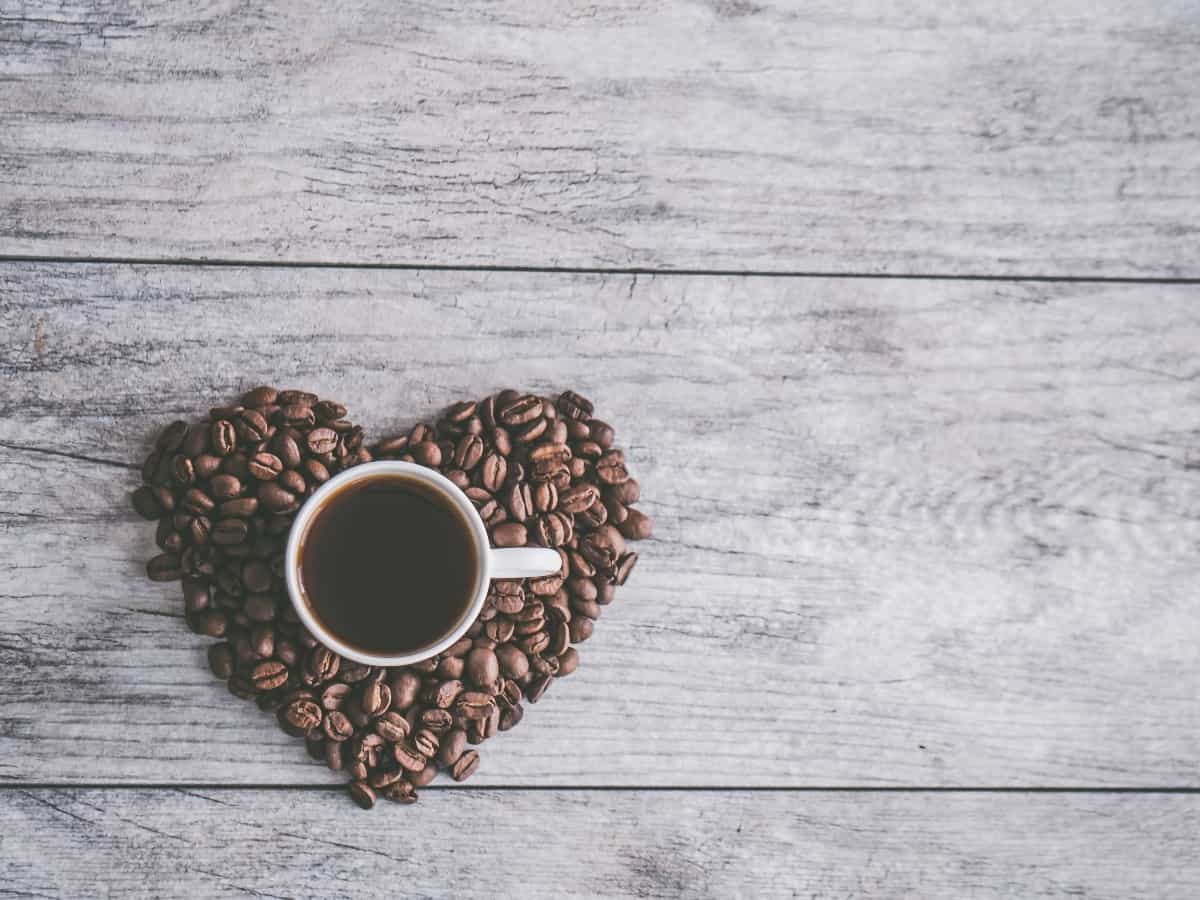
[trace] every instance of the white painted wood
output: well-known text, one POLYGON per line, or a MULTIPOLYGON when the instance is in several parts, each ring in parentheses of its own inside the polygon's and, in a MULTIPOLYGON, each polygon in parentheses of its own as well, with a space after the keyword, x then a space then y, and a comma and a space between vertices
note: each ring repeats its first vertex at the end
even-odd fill
POLYGON ((1195 0, 1077 0, 994 3, 954 0, 853 4, 832 0, 628 0, 622 3, 456 2, 213 0, 183 4, 0 0, 0 253, 509 265, 905 273, 1198 276, 1200 56, 1195 0))
POLYGON ((125 507, 135 474, 116 465, 142 456, 157 423, 200 410, 264 379, 340 397, 375 435, 408 425, 452 400, 511 384, 549 391, 573 385, 593 397, 626 446, 658 529, 634 575, 583 650, 581 671, 555 686, 518 729, 487 743, 480 785, 1193 785, 1200 751, 1200 610, 1194 601, 1200 534, 1200 414, 1195 348, 1200 345, 1198 286, 997 283, 93 266, 0 265, 0 690, 0 777, 13 781, 331 784, 332 779, 250 704, 234 703, 204 670, 201 642, 183 629, 175 588, 145 582, 140 567, 153 548, 151 530, 125 507))
POLYGON ((1193 851, 1200 820, 1200 799, 1193 795, 1045 795, 662 792, 428 791, 416 807, 383 806, 364 814, 345 797, 324 792, 172 790, 33 790, 0 792, 0 892, 19 897, 141 896, 363 898, 405 896, 508 897, 620 897, 903 898, 1009 900, 1038 897, 1086 897, 1090 900, 1192 900, 1200 890, 1200 866, 1193 851))

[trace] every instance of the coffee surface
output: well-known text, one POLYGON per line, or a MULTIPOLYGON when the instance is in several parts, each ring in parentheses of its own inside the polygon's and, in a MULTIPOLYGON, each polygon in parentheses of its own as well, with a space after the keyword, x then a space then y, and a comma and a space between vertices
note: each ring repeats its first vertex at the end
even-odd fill
POLYGON ((347 485, 331 497, 313 518, 300 546, 300 576, 303 593, 316 618, 332 633, 351 646, 375 654, 404 653, 419 649, 450 632, 465 614, 473 593, 479 564, 467 525, 446 499, 420 483, 408 478, 379 476, 347 485))

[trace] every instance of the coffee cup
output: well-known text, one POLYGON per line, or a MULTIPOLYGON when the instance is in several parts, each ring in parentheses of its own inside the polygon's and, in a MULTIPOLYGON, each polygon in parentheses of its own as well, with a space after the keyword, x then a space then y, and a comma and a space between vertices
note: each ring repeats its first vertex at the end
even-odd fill
POLYGON ((460 640, 483 609, 491 580, 538 577, 559 572, 563 561, 556 550, 541 547, 491 548, 485 524, 467 496, 455 485, 435 470, 402 461, 375 461, 348 469, 323 484, 298 511, 290 531, 285 557, 285 576, 290 599, 300 620, 316 639, 348 659, 375 666, 407 666, 437 655, 460 640))

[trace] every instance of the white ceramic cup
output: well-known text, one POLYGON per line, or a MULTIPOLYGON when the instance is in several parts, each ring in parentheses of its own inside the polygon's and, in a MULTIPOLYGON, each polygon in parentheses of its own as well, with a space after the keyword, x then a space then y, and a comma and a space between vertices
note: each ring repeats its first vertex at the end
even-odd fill
POLYGON ((438 472, 412 463, 397 461, 376 461, 353 467, 327 481, 300 508, 290 530, 285 559, 287 587, 293 607, 306 628, 322 643, 349 659, 374 666, 400 666, 413 664, 437 655, 459 640, 482 611, 491 579, 518 579, 542 576, 558 572, 562 563, 557 551, 540 547, 506 548, 494 549, 490 547, 486 528, 477 511, 463 492, 438 472), (311 523, 333 496, 352 483, 381 477, 410 479, 438 492, 459 514, 472 539, 477 571, 470 603, 452 630, 428 645, 403 654, 385 655, 369 653, 346 643, 326 628, 314 614, 303 593, 300 575, 301 548, 311 523))

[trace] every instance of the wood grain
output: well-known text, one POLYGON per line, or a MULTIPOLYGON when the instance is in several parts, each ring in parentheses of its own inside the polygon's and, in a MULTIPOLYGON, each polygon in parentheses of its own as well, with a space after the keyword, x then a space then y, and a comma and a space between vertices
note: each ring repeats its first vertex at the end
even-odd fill
POLYGON ((1192 796, 841 794, 817 793, 430 791, 418 806, 362 812, 327 792, 34 790, 0 792, 0 881, 16 896, 94 896, 98 884, 112 896, 390 897, 394 896, 565 897, 962 898, 1086 897, 1090 900, 1126 900, 1130 897, 1190 900, 1200 891, 1200 867, 1191 851, 1200 821, 1200 798, 1192 796))
POLYGON ((0 1, 0 254, 20 254, 806 272, 1200 276, 1197 133, 1200 129, 1200 29, 1193 0, 976 3, 965 0, 919 0, 905 4, 720 0, 631 0, 617 4, 510 2, 425 3, 208 0, 189 4, 0 1))
POLYGON ((1197 582, 1200 505, 1197 287, 720 277, 666 277, 9 264, 0 267, 0 590, 0 777, 12 781, 330 784, 332 779, 250 704, 235 703, 204 669, 202 643, 183 629, 175 587, 145 582, 141 565, 153 550, 151 530, 127 508, 127 493, 157 424, 204 409, 262 380, 309 387, 343 400, 375 435, 404 427, 451 401, 511 384, 549 391, 576 385, 616 427, 658 526, 633 579, 602 619, 577 674, 557 684, 517 730, 488 744, 479 783, 518 785, 1193 785, 1200 746, 1197 582))

